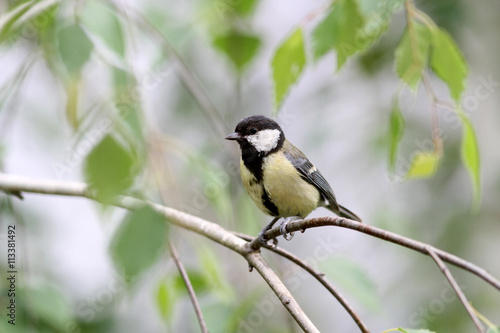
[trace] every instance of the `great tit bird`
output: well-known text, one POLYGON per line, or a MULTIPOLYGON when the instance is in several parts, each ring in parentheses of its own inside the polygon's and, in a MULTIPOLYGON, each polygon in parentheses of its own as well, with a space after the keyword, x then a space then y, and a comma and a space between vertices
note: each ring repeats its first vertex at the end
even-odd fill
POLYGON ((261 115, 254 115, 240 121, 235 128, 235 132, 225 137, 225 139, 238 141, 241 151, 240 168, 242 181, 247 192, 259 209, 275 218, 259 233, 259 239, 266 244, 265 232, 271 228, 278 219, 285 218, 281 224, 281 231, 285 239, 289 240, 286 235, 286 225, 291 219, 304 218, 318 207, 326 207, 339 216, 362 222, 358 216, 346 208, 337 203, 333 190, 319 171, 302 152, 287 140, 280 126, 273 120, 261 115))

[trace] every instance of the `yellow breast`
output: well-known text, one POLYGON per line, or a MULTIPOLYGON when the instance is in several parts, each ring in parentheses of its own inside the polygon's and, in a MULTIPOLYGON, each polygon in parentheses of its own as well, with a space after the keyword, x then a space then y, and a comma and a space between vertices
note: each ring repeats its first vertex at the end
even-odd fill
POLYGON ((246 168, 242 159, 240 159, 240 163, 241 175, 242 182, 247 192, 251 198, 260 210, 267 214, 269 214, 268 210, 267 210, 262 201, 263 189, 262 185, 258 183, 256 177, 246 168))
POLYGON ((320 197, 320 193, 316 187, 304 181, 293 165, 291 164, 281 152, 277 152, 268 156, 263 159, 264 167, 263 180, 260 185, 255 178, 246 168, 241 161, 241 174, 244 186, 256 205, 264 212, 268 214, 268 212, 262 201, 262 196, 263 192, 262 185, 263 183, 270 200, 278 209, 280 217, 296 216, 305 217, 313 210, 317 208, 320 197))

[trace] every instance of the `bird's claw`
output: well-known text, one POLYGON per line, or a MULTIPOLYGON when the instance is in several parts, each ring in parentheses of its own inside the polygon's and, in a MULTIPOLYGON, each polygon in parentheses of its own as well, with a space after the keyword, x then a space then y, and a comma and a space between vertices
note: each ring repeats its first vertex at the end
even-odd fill
MULTIPOLYGON (((267 231, 268 230, 264 230, 260 232, 258 236, 258 240, 265 246, 266 246, 270 245, 268 243, 269 239, 267 238, 265 234, 267 231)), ((273 242, 272 247, 277 248, 278 242, 279 241, 275 238, 273 238, 272 241, 273 242)))
MULTIPOLYGON (((287 227, 288 223, 300 217, 296 217, 292 216, 293 217, 288 217, 283 219, 280 225, 280 231, 285 240, 289 241, 293 238, 294 234, 294 232, 288 232, 287 227)), ((274 218, 267 226, 262 229, 258 235, 258 239, 264 246, 268 246, 267 242, 270 240, 266 237, 266 232, 271 229, 274 224, 279 218, 274 218)), ((274 248, 276 248, 278 243, 278 241, 275 237, 273 240, 273 244, 274 248)))
POLYGON ((268 240, 265 234, 266 234, 267 230, 264 230, 264 229, 260 231, 258 235, 258 239, 263 245, 267 245, 268 240))
POLYGON ((279 239, 275 238, 273 240, 273 245, 271 245, 275 248, 273 249, 276 249, 278 245, 278 240, 279 239))
MULTIPOLYGON (((258 240, 265 246, 269 246, 268 241, 270 240, 266 237, 265 232, 266 234, 267 230, 265 231, 261 231, 258 236, 258 240)), ((278 244, 278 240, 275 238, 274 239, 273 237, 272 242, 274 244, 270 245, 276 249, 278 244)))
POLYGON ((280 231, 282 235, 285 240, 289 241, 293 238, 294 234, 294 232, 292 232, 288 233, 287 228, 288 223, 292 220, 289 218, 285 218, 280 225, 280 231))
MULTIPOLYGON (((258 239, 264 246, 267 246, 267 243, 269 239, 265 235, 267 231, 271 229, 274 224, 279 220, 279 217, 275 217, 274 219, 259 232, 258 239)), ((277 241, 275 237, 273 240, 273 244, 276 248, 277 245, 277 241)))

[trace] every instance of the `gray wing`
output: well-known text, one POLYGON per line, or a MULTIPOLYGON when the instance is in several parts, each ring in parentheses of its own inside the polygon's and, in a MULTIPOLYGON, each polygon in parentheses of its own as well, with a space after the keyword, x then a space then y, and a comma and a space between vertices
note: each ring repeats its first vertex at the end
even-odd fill
POLYGON ((339 213, 340 209, 336 200, 333 190, 326 180, 319 171, 307 158, 299 149, 294 146, 286 139, 283 149, 283 152, 286 157, 294 166, 298 171, 302 178, 309 183, 315 186, 320 192, 327 205, 333 212, 339 213))

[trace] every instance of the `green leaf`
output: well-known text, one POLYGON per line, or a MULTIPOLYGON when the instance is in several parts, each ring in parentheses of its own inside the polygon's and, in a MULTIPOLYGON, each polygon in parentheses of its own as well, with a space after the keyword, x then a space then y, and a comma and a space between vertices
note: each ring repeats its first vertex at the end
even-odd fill
MULTIPOLYGON (((364 25, 365 19, 359 11, 356 0, 343 0, 342 19, 339 28, 338 35, 338 43, 335 47, 337 54, 337 70, 340 70, 348 58, 364 48, 367 41, 363 39, 365 38, 361 29, 364 25)), ((340 3, 334 3, 334 6, 340 6, 340 3)))
POLYGON ((142 143, 144 137, 142 129, 142 117, 140 100, 134 97, 140 94, 137 90, 137 83, 134 76, 128 72, 116 67, 112 67, 112 71, 115 91, 113 100, 121 118, 128 126, 132 131, 137 141, 142 143))
POLYGON ((97 144, 87 157, 86 161, 85 170, 86 179, 90 186, 97 191, 97 196, 99 200, 105 203, 111 203, 114 198, 130 187, 133 183, 133 179, 137 171, 134 167, 135 162, 134 154, 128 151, 108 134, 99 144, 97 144))
POLYGON ((439 163, 440 156, 435 152, 426 152, 418 151, 413 157, 410 168, 407 174, 407 178, 410 179, 423 178, 432 177, 436 173, 439 163))
POLYGON ((468 72, 467 65, 461 52, 449 34, 445 31, 441 29, 433 29, 432 40, 433 50, 431 54, 431 67, 438 77, 447 84, 451 94, 455 101, 459 102, 461 95, 465 88, 465 80, 468 72))
POLYGON ((59 330, 63 331, 68 323, 73 318, 70 309, 70 305, 67 299, 57 290, 49 286, 44 286, 26 290, 27 295, 29 295, 29 302, 26 302, 31 314, 35 314, 39 321, 46 323, 59 330))
POLYGON ((338 43, 339 38, 338 36, 338 32, 340 28, 340 21, 342 18, 341 6, 337 6, 333 5, 332 9, 328 15, 317 25, 312 34, 312 41, 314 59, 317 60, 333 49, 338 43))
POLYGON ((463 126, 463 132, 461 148, 461 153, 463 162, 469 174, 473 188, 474 206, 477 209, 481 199, 480 167, 480 158, 479 149, 474 129, 468 118, 462 113, 460 116, 463 126))
POLYGON ((256 36, 234 31, 227 32, 228 33, 215 37, 213 41, 214 46, 220 51, 224 53, 236 68, 238 72, 242 72, 245 67, 255 56, 261 44, 261 40, 256 36))
POLYGON ((306 63, 303 32, 301 28, 298 28, 281 44, 274 55, 272 62, 272 67, 274 86, 275 110, 278 110, 282 103, 285 96, 291 87, 299 78, 306 63))
POLYGON ((211 248, 204 246, 200 246, 196 248, 198 257, 200 261, 205 281, 210 284, 213 295, 214 294, 221 300, 224 302, 234 299, 234 292, 230 285, 226 280, 223 274, 222 275, 223 270, 221 267, 220 259, 211 248))
MULTIPOLYGON (((194 270, 186 270, 191 284, 196 294, 199 295, 203 293, 211 290, 210 282, 207 278, 206 272, 202 272, 194 270)), ((174 279, 176 289, 186 291, 186 286, 180 274, 177 274, 174 279)))
MULTIPOLYGON (((128 88, 131 87, 135 86, 137 83, 133 75, 132 76, 129 72, 117 67, 111 67, 112 71, 113 83, 115 87, 120 89, 122 90, 115 92, 118 94, 125 94, 128 88)), ((118 97, 120 96, 115 96, 118 97)))
POLYGON ((389 149, 389 170, 394 171, 396 165, 398 149, 401 138, 402 139, 405 128, 405 120, 396 101, 390 114, 390 125, 389 132, 390 136, 389 149))
POLYGON ((236 1, 212 1, 213 8, 218 17, 218 23, 220 23, 220 20, 225 21, 234 21, 239 20, 238 16, 245 18, 249 16, 253 13, 258 2, 258 0, 240 0, 236 1))
POLYGON ((340 257, 333 258, 333 259, 320 263, 320 268, 325 271, 328 278, 341 286, 364 306, 373 311, 380 311, 380 300, 378 295, 377 295, 375 283, 370 279, 366 271, 360 266, 351 260, 340 257))
POLYGON ((331 12, 318 25, 313 32, 313 51, 315 59, 319 59, 331 50, 335 49, 337 53, 337 70, 341 69, 349 57, 365 49, 380 37, 382 32, 386 30, 388 26, 388 22, 387 18, 380 15, 383 13, 373 13, 367 21, 360 9, 356 0, 340 0, 333 3, 331 12))
POLYGON ((61 30, 58 34, 58 40, 59 52, 68 72, 71 74, 79 74, 83 66, 88 60, 93 49, 93 45, 81 27, 77 24, 73 24, 61 30))
POLYGON ((382 14, 386 17, 390 16, 397 10, 401 8, 405 0, 358 0, 358 4, 361 11, 367 15, 377 12, 382 14))
POLYGON ((119 20, 114 12, 105 2, 94 0, 87 0, 85 4, 82 17, 82 21, 85 27, 89 29, 93 33, 101 37, 110 47, 113 50, 118 54, 123 57, 125 52, 125 46, 122 28, 119 20))
POLYGON ((111 243, 111 252, 114 263, 121 271, 124 275, 126 280, 130 282, 142 272, 151 266, 163 251, 167 241, 167 223, 164 217, 147 205, 136 211, 129 213, 122 222, 119 228, 115 234, 111 243))
POLYGON ((423 70, 424 70, 427 64, 431 40, 431 35, 427 27, 417 23, 413 23, 405 31, 395 53, 396 70, 398 75, 408 86, 414 90, 416 89, 421 79, 423 70))
POLYGON ((178 291, 170 279, 162 279, 158 285, 156 295, 156 301, 161 317, 167 322, 171 320, 175 307, 178 296, 178 291))
POLYGON ((238 332, 247 331, 246 327, 242 324, 242 318, 249 318, 252 312, 256 310, 256 306, 262 299, 263 294, 262 290, 257 289, 247 293, 240 298, 236 304, 230 307, 229 311, 222 312, 230 315, 225 321, 225 328, 218 331, 229 332, 238 332))
POLYGON ((234 10, 240 15, 245 16, 249 15, 250 14, 254 11, 256 6, 258 2, 258 0, 247 0, 243 1, 234 1, 228 4, 231 6, 232 5, 234 10))

